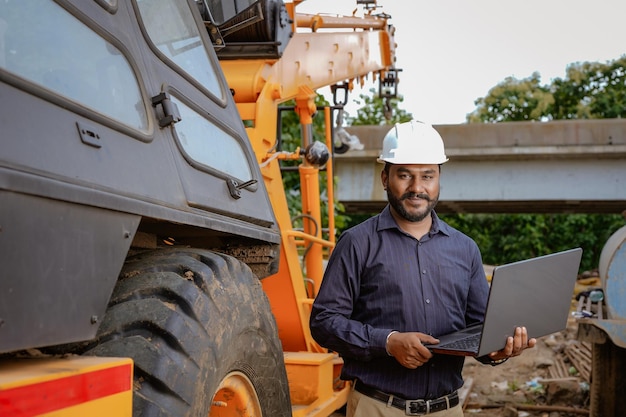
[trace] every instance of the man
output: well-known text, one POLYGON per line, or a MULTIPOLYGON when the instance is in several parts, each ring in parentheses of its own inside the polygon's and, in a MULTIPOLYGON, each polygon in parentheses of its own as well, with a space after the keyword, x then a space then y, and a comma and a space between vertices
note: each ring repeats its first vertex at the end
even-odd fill
MULTIPOLYGON (((462 385, 463 356, 435 355, 423 344, 438 343, 436 336, 458 330, 483 320, 488 293, 488 286, 479 249, 473 240, 440 220, 434 210, 439 198, 441 165, 447 161, 441 136, 431 126, 417 121, 395 125, 384 138, 383 151, 378 161, 385 164, 380 177, 390 203, 381 213, 342 233, 330 258, 319 293, 314 301, 310 323, 312 335, 320 345, 340 354, 344 360, 341 378, 355 382, 347 406, 347 417, 372 417, 431 414, 435 417, 464 415, 456 392, 462 385)), ((518 328, 502 350, 478 359, 484 363, 498 364, 534 345, 537 340, 528 338, 525 328, 518 328)))

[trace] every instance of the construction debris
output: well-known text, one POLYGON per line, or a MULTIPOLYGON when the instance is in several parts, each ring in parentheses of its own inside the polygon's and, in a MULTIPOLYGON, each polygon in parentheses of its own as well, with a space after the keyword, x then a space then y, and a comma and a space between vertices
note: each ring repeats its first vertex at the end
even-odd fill
POLYGON ((581 378, 588 383, 590 383, 591 377, 591 365, 592 359, 591 344, 587 342, 580 342, 576 343, 572 343, 565 348, 565 354, 573 366, 578 372, 581 378))

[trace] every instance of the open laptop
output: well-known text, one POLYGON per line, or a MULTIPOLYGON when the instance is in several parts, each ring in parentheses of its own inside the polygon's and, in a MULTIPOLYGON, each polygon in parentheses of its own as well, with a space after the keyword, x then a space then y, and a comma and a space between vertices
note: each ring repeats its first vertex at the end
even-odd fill
POLYGON ((560 331, 566 328, 582 253, 581 247, 494 267, 489 296, 483 323, 439 337, 440 342, 435 345, 426 345, 432 352, 446 354, 479 357, 501 349, 505 346, 507 337, 514 335, 515 328, 523 326, 527 328, 529 338, 536 338, 560 331))

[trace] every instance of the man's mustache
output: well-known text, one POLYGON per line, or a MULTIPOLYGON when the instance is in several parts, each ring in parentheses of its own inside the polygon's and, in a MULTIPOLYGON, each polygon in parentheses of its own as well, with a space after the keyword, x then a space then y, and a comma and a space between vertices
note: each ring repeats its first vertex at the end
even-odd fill
POLYGON ((415 193, 409 192, 404 194, 403 194, 400 199, 400 200, 404 200, 410 198, 415 198, 415 197, 423 199, 429 202, 431 201, 431 200, 427 194, 423 193, 415 193))

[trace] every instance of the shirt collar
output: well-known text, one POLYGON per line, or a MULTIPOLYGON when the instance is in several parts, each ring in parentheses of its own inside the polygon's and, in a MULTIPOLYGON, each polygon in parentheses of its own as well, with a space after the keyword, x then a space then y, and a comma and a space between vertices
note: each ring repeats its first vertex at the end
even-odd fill
MULTIPOLYGON (((388 203, 380 214, 379 213, 378 231, 394 228, 400 230, 392 215, 390 211, 390 206, 388 203)), ((450 226, 444 222, 440 220, 435 211, 433 210, 431 214, 433 220, 429 234, 433 235, 441 233, 449 237, 450 233, 450 226)))

